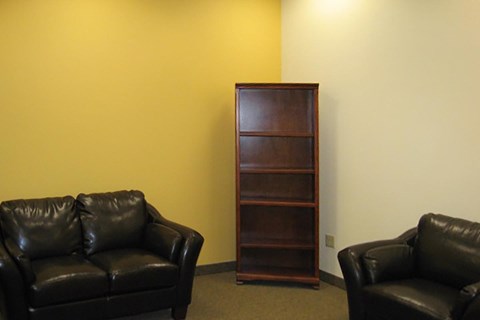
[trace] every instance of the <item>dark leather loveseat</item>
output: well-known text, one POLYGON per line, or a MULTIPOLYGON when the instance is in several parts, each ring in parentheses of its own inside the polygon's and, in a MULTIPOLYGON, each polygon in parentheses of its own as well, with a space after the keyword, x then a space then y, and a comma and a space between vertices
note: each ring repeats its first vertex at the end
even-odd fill
POLYGON ((434 214, 428 214, 421 217, 417 228, 411 229, 395 239, 378 241, 351 246, 339 252, 338 256, 346 285, 349 307, 350 320, 480 320, 480 224, 456 218, 434 214))
POLYGON ((190 302, 196 262, 203 243, 203 237, 193 230, 165 219, 148 203, 140 191, 119 191, 110 193, 80 194, 76 199, 70 196, 38 199, 4 201, 0 206, 1 235, 0 254, 0 281, 4 295, 4 304, 6 311, 6 319, 43 319, 47 320, 68 319, 106 319, 172 307, 172 316, 176 319, 184 319, 190 302))

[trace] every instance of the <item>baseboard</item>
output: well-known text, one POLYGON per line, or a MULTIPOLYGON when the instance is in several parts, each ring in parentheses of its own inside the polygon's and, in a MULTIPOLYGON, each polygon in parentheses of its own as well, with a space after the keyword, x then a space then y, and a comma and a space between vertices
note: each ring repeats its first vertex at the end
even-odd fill
POLYGON ((218 263, 205 265, 201 265, 196 267, 196 271, 195 274, 198 275, 205 275, 224 272, 234 271, 236 268, 236 262, 234 261, 230 261, 228 262, 218 263))
POLYGON ((320 270, 320 280, 324 282, 334 286, 342 289, 345 290, 345 284, 343 279, 327 272, 320 270))
MULTIPOLYGON (((236 267, 236 261, 231 261, 227 262, 219 263, 205 265, 201 265, 196 267, 196 275, 205 275, 218 273, 225 272, 235 271, 236 267)), ((343 279, 327 272, 320 270, 320 280, 324 282, 342 289, 345 289, 345 284, 343 279)))

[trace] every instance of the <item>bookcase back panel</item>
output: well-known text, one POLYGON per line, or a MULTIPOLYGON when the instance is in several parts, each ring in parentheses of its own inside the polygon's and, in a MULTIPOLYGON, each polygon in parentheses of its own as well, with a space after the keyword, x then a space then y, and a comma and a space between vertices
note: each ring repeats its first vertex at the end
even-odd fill
POLYGON ((288 131, 313 132, 313 107, 304 107, 307 106, 313 106, 313 93, 311 90, 295 89, 288 89, 284 90, 274 89, 247 89, 241 91, 239 95, 240 103, 239 113, 240 119, 240 131, 288 131))
POLYGON ((314 154, 313 138, 303 137, 266 137, 242 136, 240 139, 240 159, 241 167, 288 168, 314 168, 314 161, 313 152, 314 154))
POLYGON ((240 196, 242 200, 255 199, 261 199, 303 201, 314 201, 315 185, 314 187, 315 180, 313 174, 252 174, 242 173, 240 177, 240 196))
POLYGON ((255 273, 256 272, 260 273, 263 272, 283 274, 314 274, 314 255, 312 251, 308 250, 296 250, 282 249, 274 250, 259 248, 242 249, 242 263, 240 267, 243 272, 247 271, 255 273))
POLYGON ((314 208, 302 208, 271 206, 242 206, 241 211, 241 239, 242 243, 261 243, 270 244, 281 243, 293 245, 311 244, 314 240, 314 208))

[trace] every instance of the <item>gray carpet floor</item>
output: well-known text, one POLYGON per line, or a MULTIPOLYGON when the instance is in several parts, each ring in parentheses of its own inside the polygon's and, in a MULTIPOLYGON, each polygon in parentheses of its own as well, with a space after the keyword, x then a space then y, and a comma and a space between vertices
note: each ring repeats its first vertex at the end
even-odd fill
MULTIPOLYGON (((187 314, 187 320, 248 320, 252 319, 275 320, 348 320, 347 302, 345 291, 322 282, 318 291, 308 286, 292 284, 259 282, 247 283, 240 285, 236 284, 234 271, 215 274, 198 276, 195 278, 192 301, 187 314)), ((171 319, 169 309, 157 312, 144 314, 133 317, 124 317, 116 320, 164 320, 171 319)))

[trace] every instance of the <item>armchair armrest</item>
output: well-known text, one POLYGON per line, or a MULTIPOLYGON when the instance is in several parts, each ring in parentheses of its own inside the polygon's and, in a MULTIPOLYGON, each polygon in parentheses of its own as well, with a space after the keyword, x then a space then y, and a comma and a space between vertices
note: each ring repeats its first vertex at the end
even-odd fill
POLYGON ((415 227, 406 231, 397 237, 396 239, 399 239, 403 241, 407 244, 413 247, 415 243, 417 235, 417 228, 415 227))
POLYGON ((372 284, 390 280, 398 280, 407 278, 412 276, 414 269, 414 265, 413 248, 406 244, 392 244, 374 248, 367 251, 362 258, 366 276, 368 283, 372 284))
POLYGON ((338 258, 343 275, 347 292, 350 320, 364 320, 365 316, 365 312, 362 299, 362 287, 368 284, 368 279, 364 269, 363 257, 366 252, 371 249, 388 245, 397 244, 413 244, 416 236, 416 228, 412 228, 398 237, 393 239, 376 241, 359 244, 345 248, 338 253, 338 258))
POLYGON ((183 238, 180 233, 162 224, 151 223, 147 225, 144 244, 146 248, 168 259, 173 262, 177 261, 179 253, 183 238))
POLYGON ((26 303, 25 286, 22 275, 16 264, 7 251, 3 243, 0 242, 0 279, 5 301, 2 301, 2 305, 6 307, 7 311, 7 315, 13 319, 19 319, 23 320, 28 318, 27 312, 28 308, 26 303))
POLYGON ((199 233, 192 229, 166 219, 151 205, 147 203, 147 212, 154 223, 166 226, 178 232, 182 237, 182 244, 179 249, 178 264, 180 270, 179 273, 179 281, 176 307, 187 306, 191 301, 191 296, 196 265, 204 240, 204 239, 199 233))
POLYGON ((480 319, 480 282, 477 282, 466 286, 462 288, 458 296, 452 313, 455 319, 462 319, 463 314, 465 313, 466 317, 463 319, 480 319), (475 308, 469 308, 469 306, 474 300, 478 300, 476 303, 476 308, 474 304, 473 306, 475 308), (467 309, 468 308, 468 312, 465 312, 467 309))

